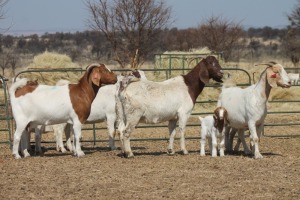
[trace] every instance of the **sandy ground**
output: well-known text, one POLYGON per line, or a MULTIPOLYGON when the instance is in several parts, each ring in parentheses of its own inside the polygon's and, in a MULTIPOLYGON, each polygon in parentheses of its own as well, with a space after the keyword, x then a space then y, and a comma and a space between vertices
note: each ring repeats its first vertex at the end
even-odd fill
MULTIPOLYGON (((131 141, 135 157, 131 159, 122 158, 119 149, 110 152, 106 142, 99 142, 95 144, 87 142, 81 144, 86 155, 81 158, 73 157, 71 153, 56 152, 54 143, 43 143, 45 151, 43 156, 34 156, 19 160, 14 159, 7 144, 0 144, 0 199, 265 199, 300 199, 300 137, 262 137, 260 143, 260 150, 264 157, 259 161, 245 155, 241 151, 223 157, 211 158, 206 146, 207 156, 203 157, 199 156, 199 139, 190 139, 185 142, 190 155, 182 155, 179 151, 179 140, 174 141, 176 153, 173 157, 166 154, 167 140, 131 141)), ((155 129, 136 129, 133 134, 134 138, 144 137, 148 138, 161 136, 168 137, 165 128, 157 128, 155 129)), ((186 137, 199 136, 199 127, 188 127, 186 137)), ((299 127, 289 127, 290 131, 299 132, 299 127)), ((53 138, 53 134, 47 134, 43 139, 53 138)), ((115 145, 119 147, 118 140, 115 145)), ((103 137, 108 138, 105 133, 103 137)))

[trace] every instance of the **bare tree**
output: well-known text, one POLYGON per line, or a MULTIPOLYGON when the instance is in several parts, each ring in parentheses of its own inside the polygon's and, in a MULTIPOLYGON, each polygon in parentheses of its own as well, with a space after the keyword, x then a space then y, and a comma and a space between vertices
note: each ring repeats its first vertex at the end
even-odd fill
POLYGON ((223 52, 224 58, 226 62, 230 57, 234 48, 239 44, 239 40, 243 37, 244 33, 242 28, 240 24, 232 21, 230 21, 219 16, 218 17, 212 16, 199 26, 198 30, 199 38, 201 39, 201 43, 205 46, 214 51, 221 52, 223 52))
POLYGON ((126 64, 130 64, 131 68, 137 68, 144 62, 146 57, 155 47, 155 43, 157 42, 157 38, 161 30, 167 27, 170 19, 171 8, 166 6, 163 0, 157 3, 155 0, 111 0, 109 5, 108 0, 98 0, 96 4, 90 0, 86 0, 86 4, 92 17, 88 20, 88 24, 91 29, 102 32, 110 43, 114 56, 114 60, 118 62, 123 69, 126 64))
POLYGON ((4 15, 5 13, 3 9, 6 4, 7 4, 9 0, 0 0, 0 19, 4 19, 4 15))
POLYGON ((299 64, 300 54, 300 0, 298 0, 298 2, 294 7, 289 15, 287 15, 289 22, 290 20, 290 26, 289 24, 287 33, 282 42, 283 47, 288 57, 290 57, 291 61, 293 62, 294 66, 297 66, 299 64))
MULTIPOLYGON (((0 0, 0 20, 6 19, 5 18, 5 12, 4 8, 5 6, 9 1, 10 0, 0 0)), ((4 27, 0 28, 0 30, 4 32, 8 30, 10 27, 2 28, 4 27)))
POLYGON ((287 16, 289 21, 290 21, 291 25, 290 23, 291 27, 289 28, 295 28, 299 29, 300 27, 300 0, 298 0, 298 2, 294 7, 290 14, 287 16))
POLYGON ((10 66, 10 53, 2 53, 0 56, 0 67, 2 72, 1 75, 4 76, 5 74, 5 70, 9 68, 10 66))

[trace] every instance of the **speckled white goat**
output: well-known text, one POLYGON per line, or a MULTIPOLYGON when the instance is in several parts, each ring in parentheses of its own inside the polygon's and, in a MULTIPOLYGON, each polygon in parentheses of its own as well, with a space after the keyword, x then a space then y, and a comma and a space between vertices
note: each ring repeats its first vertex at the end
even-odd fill
MULTIPOLYGON (((228 113, 228 120, 230 127, 234 128, 238 130, 242 138, 242 142, 245 142, 244 135, 244 129, 245 131, 248 127, 250 131, 250 137, 252 149, 253 154, 255 159, 263 158, 259 150, 259 146, 258 145, 262 130, 264 125, 264 121, 267 114, 267 101, 272 87, 276 87, 279 86, 283 88, 287 88, 290 87, 290 80, 283 66, 274 62, 271 62, 266 64, 259 64, 262 65, 266 65, 268 66, 262 73, 259 80, 256 84, 250 86, 244 89, 237 87, 223 88, 218 101, 218 106, 224 107, 228 113)), ((232 151, 232 142, 233 138, 231 137, 227 143, 226 146, 226 150, 232 151)))
POLYGON ((16 130, 14 135, 13 150, 13 154, 17 159, 21 158, 18 151, 20 140, 22 135, 26 130, 28 126, 35 127, 39 125, 48 125, 62 123, 72 123, 75 137, 76 148, 73 153, 79 157, 85 155, 80 146, 81 130, 81 125, 85 122, 89 115, 92 102, 96 96, 96 95, 101 84, 114 84, 117 80, 117 76, 112 72, 103 64, 93 64, 87 67, 87 70, 81 79, 80 79, 78 84, 69 84, 62 86, 39 85, 32 87, 29 85, 27 79, 22 79, 12 84, 9 90, 13 115, 16 122, 16 130))
MULTIPOLYGON (((116 96, 119 91, 119 89, 122 90, 126 87, 129 82, 147 79, 144 72, 140 70, 134 70, 129 74, 121 75, 117 76, 118 80, 115 84, 111 85, 107 85, 100 88, 91 106, 91 111, 86 123, 97 123, 107 121, 107 126, 109 138, 109 146, 112 150, 116 149, 114 140, 115 134, 115 130, 117 117, 116 108, 117 101, 116 96)), ((73 150, 71 142, 72 131, 68 124, 59 124, 57 125, 53 125, 54 132, 56 139, 57 151, 67 152, 63 144, 63 133, 67 134, 66 135, 66 144, 68 149, 71 151, 73 150)), ((56 84, 67 84, 64 82, 59 82, 56 84)))
POLYGON ((221 107, 219 107, 214 110, 214 115, 210 115, 203 118, 199 116, 199 119, 201 123, 201 131, 200 150, 200 154, 201 156, 205 156, 205 148, 206 138, 208 138, 209 142, 209 146, 210 152, 212 157, 216 157, 217 153, 218 139, 220 140, 219 144, 220 152, 220 156, 224 156, 225 144, 225 127, 227 123, 227 110, 221 107))
POLYGON ((202 91, 204 87, 209 81, 210 77, 220 83, 223 75, 218 60, 213 56, 209 56, 200 61, 188 74, 180 76, 161 82, 156 82, 145 80, 143 80, 129 84, 120 94, 120 100, 122 103, 122 119, 123 123, 120 123, 119 130, 122 143, 122 150, 126 157, 133 157, 133 155, 130 144, 130 135, 138 123, 154 124, 169 121, 169 130, 170 136, 168 150, 168 154, 174 154, 175 152, 173 148, 176 124, 179 120, 180 140, 180 147, 184 155, 188 153, 185 146, 184 130, 185 132, 186 123, 191 113, 197 98, 202 91))

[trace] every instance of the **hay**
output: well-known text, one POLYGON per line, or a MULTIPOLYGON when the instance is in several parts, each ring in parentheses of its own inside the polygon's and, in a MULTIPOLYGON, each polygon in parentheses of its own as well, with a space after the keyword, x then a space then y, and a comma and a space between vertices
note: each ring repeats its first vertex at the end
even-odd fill
POLYGON ((79 67, 78 64, 72 62, 71 58, 69 56, 60 54, 54 52, 50 52, 46 51, 43 53, 38 55, 33 58, 33 62, 27 66, 27 69, 35 68, 33 69, 40 68, 77 68, 79 67))
POLYGON ((33 62, 29 64, 26 68, 28 69, 26 70, 40 70, 41 72, 32 72, 24 74, 24 76, 22 73, 22 77, 26 77, 32 80, 36 80, 37 79, 40 84, 45 84, 54 85, 58 80, 63 79, 69 80, 71 82, 77 82, 81 76, 81 72, 75 72, 71 70, 76 69, 81 69, 78 64, 72 62, 71 58, 69 56, 60 54, 53 52, 49 52, 47 51, 34 57, 33 62), (48 72, 42 72, 45 69, 51 69, 54 71, 48 72))
POLYGON ((183 55, 198 54, 208 55, 212 53, 212 52, 208 47, 204 47, 200 49, 191 49, 191 50, 187 52, 188 51, 167 51, 162 54, 165 55, 170 55, 170 54, 174 55, 179 54, 183 55))

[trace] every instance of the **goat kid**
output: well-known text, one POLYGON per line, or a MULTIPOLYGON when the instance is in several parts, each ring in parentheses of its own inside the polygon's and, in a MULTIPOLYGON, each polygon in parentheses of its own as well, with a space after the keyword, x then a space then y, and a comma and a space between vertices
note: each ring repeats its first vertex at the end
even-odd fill
POLYGON ((199 119, 201 123, 201 131, 200 150, 200 154, 201 156, 205 156, 205 148, 206 138, 208 138, 209 142, 209 146, 210 152, 212 157, 217 157, 217 148, 218 144, 217 141, 219 138, 220 142, 220 147, 219 145, 220 151, 220 156, 224 156, 225 144, 225 127, 227 123, 227 110, 221 107, 219 107, 214 110, 214 116, 210 115, 203 118, 199 116, 199 119))
POLYGON ((18 81, 12 84, 9 90, 13 115, 16 122, 16 130, 14 135, 13 150, 13 154, 17 160, 21 157, 18 151, 21 135, 26 134, 26 128, 29 126, 35 128, 39 125, 47 125, 63 123, 69 123, 73 124, 74 136, 76 147, 73 153, 79 157, 85 155, 80 146, 81 130, 81 125, 85 122, 89 115, 92 102, 102 84, 114 84, 117 80, 117 76, 103 64, 92 64, 87 67, 86 72, 80 80, 78 84, 71 84, 60 86, 38 85, 37 87, 31 88, 27 85, 27 79, 25 78, 18 81), (17 91, 22 89, 24 92, 17 91))

